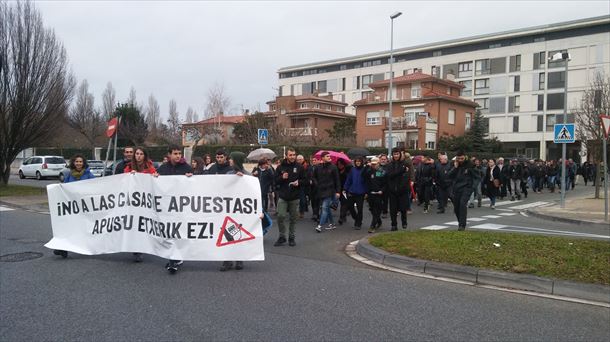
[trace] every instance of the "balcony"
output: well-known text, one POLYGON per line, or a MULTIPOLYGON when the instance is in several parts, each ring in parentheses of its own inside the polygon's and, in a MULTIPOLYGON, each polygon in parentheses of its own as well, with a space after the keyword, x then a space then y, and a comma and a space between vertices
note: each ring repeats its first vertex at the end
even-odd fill
POLYGON ((291 137, 308 136, 316 136, 318 135, 317 130, 317 128, 307 127, 303 128, 286 128, 284 131, 286 135, 287 136, 291 137))
MULTIPOLYGON (((418 121, 408 121, 406 117, 396 117, 392 118, 392 129, 411 129, 416 128, 418 127, 417 122, 418 121)), ((386 128, 389 128, 389 118, 385 118, 385 124, 386 128)))

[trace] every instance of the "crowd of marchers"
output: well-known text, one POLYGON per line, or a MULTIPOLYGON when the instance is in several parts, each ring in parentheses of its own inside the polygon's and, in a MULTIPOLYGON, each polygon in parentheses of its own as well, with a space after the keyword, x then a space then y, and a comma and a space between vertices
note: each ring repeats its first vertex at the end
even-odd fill
MULTIPOLYGON (((389 215, 389 231, 397 231, 399 226, 406 231, 413 205, 423 206, 423 213, 428 215, 434 202, 439 215, 444 213, 450 202, 458 222, 458 231, 466 230, 467 208, 481 207, 484 195, 489 199, 490 208, 495 209, 496 199, 508 198, 512 201, 528 196, 529 190, 539 194, 546 188, 550 192, 559 192, 561 182, 565 182, 565 190, 574 189, 577 175, 581 175, 585 184, 596 180, 596 165, 586 162, 579 167, 572 159, 566 160, 565 175, 562 175, 561 161, 523 160, 513 158, 505 162, 504 158, 489 159, 467 156, 461 151, 456 151, 451 159, 446 153, 439 153, 437 160, 424 156, 413 156, 399 148, 393 148, 390 155, 383 154, 376 156, 337 157, 329 151, 321 151, 309 158, 297 154, 294 148, 287 148, 284 157, 271 160, 262 157, 250 173, 244 168, 245 154, 241 152, 228 153, 222 148, 214 155, 194 156, 189 164, 184 158, 180 146, 170 146, 161 164, 156 168, 143 147, 124 147, 124 158, 116 164, 114 174, 129 173, 145 173, 155 177, 169 175, 208 175, 229 174, 253 176, 259 178, 264 214, 275 213, 279 236, 273 246, 296 246, 296 222, 310 212, 315 232, 332 231, 352 218, 354 230, 362 229, 365 202, 372 216, 367 232, 373 233, 381 229, 389 215)), ((70 158, 69 167, 63 178, 65 183, 95 178, 88 168, 86 159, 80 154, 70 158)), ((243 261, 224 261, 220 271, 243 268, 243 261)), ((165 267, 174 274, 183 262, 179 260, 169 260, 165 267)), ((142 253, 133 253, 135 262, 143 261, 142 253)), ((56 255, 67 257, 67 251, 55 250, 56 255)), ((264 224, 271 221, 268 215, 262 216, 264 224)))

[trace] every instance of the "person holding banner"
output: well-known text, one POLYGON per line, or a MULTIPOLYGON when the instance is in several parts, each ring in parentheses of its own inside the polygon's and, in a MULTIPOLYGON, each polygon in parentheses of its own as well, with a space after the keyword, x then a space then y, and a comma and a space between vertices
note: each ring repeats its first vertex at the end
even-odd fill
POLYGON ((211 166, 206 173, 207 174, 228 174, 226 173, 232 170, 232 169, 227 159, 227 155, 225 151, 221 149, 217 151, 216 156, 216 163, 211 166))
MULTIPOLYGON (((181 148, 175 145, 173 145, 168 148, 168 163, 161 165, 157 171, 152 176, 157 177, 160 175, 185 175, 190 178, 193 174, 193 171, 191 167, 185 160, 182 156, 182 152, 181 148)), ((175 274, 183 263, 183 260, 169 260, 165 267, 171 274, 175 274)))
MULTIPOLYGON (((137 173, 154 174, 156 171, 151 161, 149 160, 147 152, 141 147, 136 148, 134 153, 134 157, 126 166, 123 173, 137 173)), ((133 253, 134 261, 139 263, 143 261, 142 253, 136 253, 133 253)))
POLYGON ((134 155, 134 148, 131 146, 127 146, 124 148, 123 157, 124 155, 124 159, 117 163, 115 167, 114 174, 119 174, 124 173, 124 168, 125 170, 126 165, 130 163, 134 155))
MULTIPOLYGON (((96 178, 90 171, 86 160, 81 154, 77 154, 70 158, 69 166, 69 170, 65 172, 64 177, 64 183, 67 183, 90 179, 96 178)), ((67 258, 68 252, 64 250, 55 250, 52 252, 56 255, 60 255, 64 258, 67 258)))

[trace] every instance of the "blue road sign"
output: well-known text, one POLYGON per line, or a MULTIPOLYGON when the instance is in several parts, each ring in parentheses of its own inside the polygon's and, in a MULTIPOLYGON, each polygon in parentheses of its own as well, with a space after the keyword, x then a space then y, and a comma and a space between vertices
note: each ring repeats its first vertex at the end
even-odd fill
POLYGON ((575 124, 571 123, 572 124, 554 124, 554 143, 575 143, 575 124))
POLYGON ((258 144, 260 145, 264 145, 268 144, 268 130, 266 129, 258 129, 258 144))

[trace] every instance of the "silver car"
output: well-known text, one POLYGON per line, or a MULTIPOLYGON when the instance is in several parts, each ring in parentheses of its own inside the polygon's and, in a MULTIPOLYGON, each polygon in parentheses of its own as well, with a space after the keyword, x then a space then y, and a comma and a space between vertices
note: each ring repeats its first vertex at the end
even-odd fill
POLYGON ((28 177, 34 177, 39 180, 49 177, 59 177, 66 164, 66 162, 64 158, 60 156, 33 156, 24 160, 18 172, 20 178, 22 179, 28 177))

